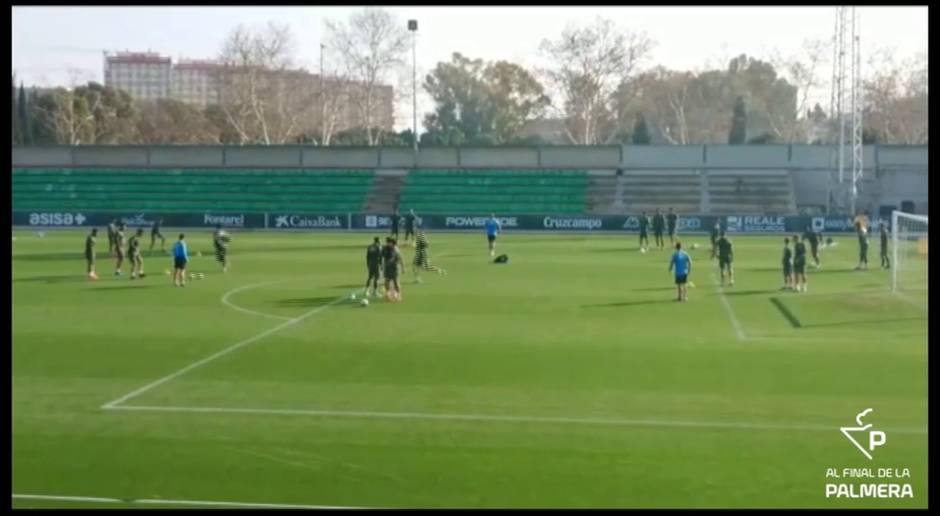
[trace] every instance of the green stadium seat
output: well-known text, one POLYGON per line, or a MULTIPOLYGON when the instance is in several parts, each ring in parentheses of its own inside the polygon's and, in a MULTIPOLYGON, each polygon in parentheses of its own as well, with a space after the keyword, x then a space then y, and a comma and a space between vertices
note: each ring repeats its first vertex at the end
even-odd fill
POLYGON ((64 169, 37 168, 33 169, 14 169, 12 174, 13 210, 20 211, 56 210, 193 212, 206 210, 244 212, 288 211, 325 213, 332 212, 357 212, 362 210, 374 179, 374 170, 248 169, 111 169, 94 168, 64 169))

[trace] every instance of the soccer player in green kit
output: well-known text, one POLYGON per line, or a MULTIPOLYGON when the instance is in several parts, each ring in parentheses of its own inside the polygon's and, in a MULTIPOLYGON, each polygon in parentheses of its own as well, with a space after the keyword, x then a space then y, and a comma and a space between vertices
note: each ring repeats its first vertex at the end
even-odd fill
POLYGON ((368 277, 365 288, 365 296, 370 296, 370 283, 371 285, 371 297, 378 297, 378 282, 380 278, 380 271, 382 260, 382 251, 379 237, 375 237, 373 243, 367 248, 366 261, 368 272, 368 277))
POLYGON ((400 284, 398 278, 400 271, 403 275, 405 269, 402 256, 397 247, 397 242, 390 237, 386 239, 386 245, 382 250, 382 261, 384 272, 386 295, 389 301, 402 301, 402 294, 400 284))
POLYGON ((115 274, 117 276, 122 274, 121 268, 123 264, 125 256, 124 248, 125 242, 124 231, 126 227, 122 221, 115 232, 114 242, 117 259, 115 274))
POLYGON ((805 243, 801 241, 799 235, 794 235, 793 239, 795 243, 794 248, 793 270, 794 274, 793 282, 797 292, 807 292, 807 282, 805 269, 806 267, 806 247, 805 243))
POLYGON ((791 290, 793 287, 793 254, 789 244, 789 238, 784 238, 784 246, 782 260, 782 266, 785 284, 780 290, 791 290))
POLYGON ((665 227, 665 219, 660 209, 657 209, 656 214, 653 216, 652 223, 654 235, 654 242, 657 248, 664 249, 664 240, 663 235, 665 227))
POLYGON ((670 206, 667 216, 666 214, 667 230, 670 237, 670 244, 673 246, 677 239, 678 221, 678 216, 670 206))
POLYGON ((868 255, 869 241, 867 231, 864 225, 860 222, 856 222, 855 225, 859 242, 859 263, 855 270, 868 270, 868 255))
POLYGON ((84 251, 87 264, 87 276, 93 281, 99 279, 95 270, 96 260, 96 256, 94 248, 96 243, 97 233, 98 232, 97 228, 93 228, 90 234, 86 237, 85 246, 85 251, 84 251))
POLYGON ((721 286, 724 286, 725 278, 725 272, 727 272, 730 287, 734 285, 733 269, 732 265, 733 259, 733 246, 729 238, 722 231, 717 241, 717 250, 721 279, 721 286))
POLYGON ((128 246, 128 256, 131 262, 131 280, 138 278, 136 277, 144 278, 145 276, 143 269, 143 265, 140 240, 144 233, 143 228, 138 228, 135 234, 129 239, 128 246))
POLYGON ((811 226, 806 226, 803 239, 809 243, 811 256, 814 262, 814 267, 819 268, 820 262, 818 252, 821 241, 821 235, 818 233, 812 230, 811 226))
POLYGON ((887 223, 883 221, 880 224, 880 250, 881 264, 884 269, 890 269, 890 259, 888 253, 888 238, 887 223))
POLYGON ((639 240, 640 250, 643 251, 647 250, 648 246, 648 232, 651 222, 649 217, 644 210, 639 217, 639 240))
POLYGON ((712 228, 710 232, 711 252, 710 259, 714 259, 717 255, 717 242, 721 232, 720 220, 716 220, 714 227, 712 228))

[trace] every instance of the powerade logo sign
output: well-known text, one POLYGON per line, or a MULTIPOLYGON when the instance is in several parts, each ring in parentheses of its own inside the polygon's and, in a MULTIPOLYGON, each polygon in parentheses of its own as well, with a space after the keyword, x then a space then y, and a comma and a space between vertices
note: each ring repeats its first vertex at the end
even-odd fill
POLYGON ((310 217, 293 214, 274 215, 274 228, 313 228, 317 229, 334 228, 343 228, 342 222, 338 216, 322 216, 310 217))
POLYGON ((565 229, 590 230, 601 229, 603 222, 601 218, 565 218, 545 217, 543 220, 543 227, 547 229, 565 229))
POLYGON ((203 225, 218 225, 220 224, 225 227, 244 227, 245 223, 245 218, 244 214, 236 215, 213 215, 205 212, 203 220, 203 225))
POLYGON ((639 229, 640 225, 639 218, 635 216, 629 216, 625 221, 622 227, 624 229, 639 229))
POLYGON ((727 231, 732 232, 786 232, 786 217, 745 216, 727 216, 727 231))
MULTIPOLYGON (((463 217, 458 216, 454 217, 445 217, 445 227, 456 227, 460 228, 469 227, 482 228, 490 217, 463 217)), ((505 218, 497 218, 503 228, 507 227, 514 228, 519 227, 519 225, 516 217, 509 217, 505 218)))
POLYGON ((812 222, 812 229, 817 232, 836 231, 854 231, 853 219, 846 217, 835 218, 821 217, 813 217, 812 222))
POLYGON ((38 226, 79 226, 83 224, 86 218, 83 214, 79 213, 74 214, 70 213, 29 213, 29 225, 38 226))

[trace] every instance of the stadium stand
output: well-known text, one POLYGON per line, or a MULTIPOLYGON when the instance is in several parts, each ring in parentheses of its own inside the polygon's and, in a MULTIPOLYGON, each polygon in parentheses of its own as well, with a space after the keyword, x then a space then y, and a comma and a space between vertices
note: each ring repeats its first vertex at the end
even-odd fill
POLYGON ((758 175, 748 174, 724 174, 712 172, 707 175, 708 204, 712 213, 773 214, 786 214, 797 213, 792 177, 786 172, 770 174, 766 173, 758 175))
POLYGON ((86 210, 91 211, 148 210, 169 212, 216 211, 258 212, 273 211, 301 211, 323 213, 357 212, 362 210, 374 178, 374 170, 248 169, 108 169, 86 168, 31 168, 12 170, 13 210, 38 211, 86 210))
POLYGON ((401 192, 399 207, 402 211, 413 209, 420 213, 464 213, 537 214, 541 213, 572 214, 585 212, 585 193, 589 177, 584 170, 566 170, 536 171, 489 169, 483 170, 448 169, 440 170, 423 169, 410 171, 401 192))

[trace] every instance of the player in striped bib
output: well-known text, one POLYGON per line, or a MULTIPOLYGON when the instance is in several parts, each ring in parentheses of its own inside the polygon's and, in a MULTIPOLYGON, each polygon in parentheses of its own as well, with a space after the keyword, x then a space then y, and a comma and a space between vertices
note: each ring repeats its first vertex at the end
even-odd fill
POLYGON ((416 283, 421 283, 420 270, 430 270, 442 275, 447 274, 444 269, 431 265, 428 258, 428 249, 429 245, 426 234, 423 229, 419 228, 417 232, 415 243, 416 251, 415 257, 413 263, 413 271, 415 275, 416 283))

